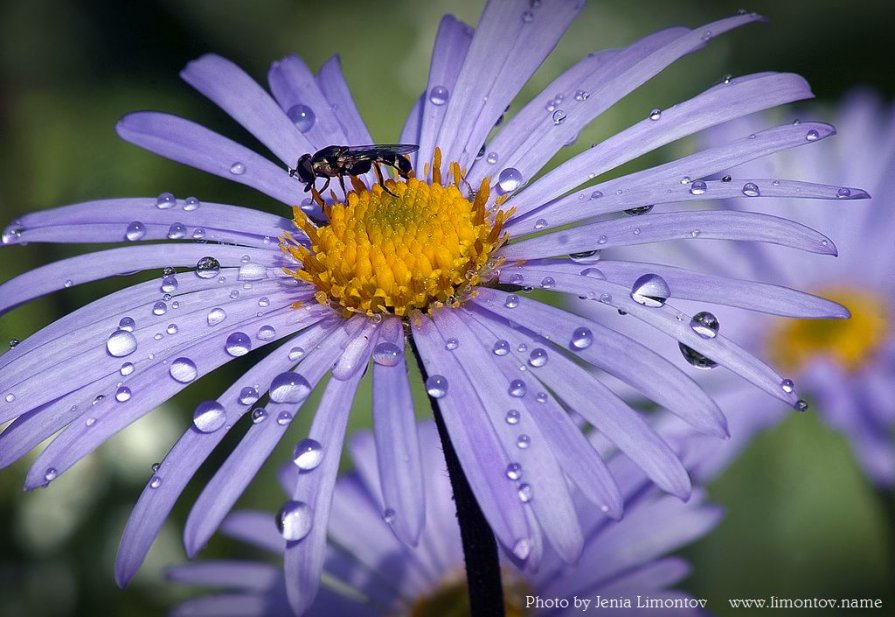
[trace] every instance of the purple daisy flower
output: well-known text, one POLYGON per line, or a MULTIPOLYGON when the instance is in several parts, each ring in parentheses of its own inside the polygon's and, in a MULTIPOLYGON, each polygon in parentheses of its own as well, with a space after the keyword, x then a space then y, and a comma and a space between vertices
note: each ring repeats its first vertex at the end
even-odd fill
MULTIPOLYGON (((704 433, 724 437, 728 431, 720 409, 690 377, 656 352, 602 325, 515 292, 533 288, 597 299, 674 338, 793 406, 799 399, 779 374, 723 335, 705 337, 667 298, 713 301, 800 317, 843 317, 846 310, 833 302, 789 289, 667 267, 617 261, 592 267, 600 249, 678 239, 719 239, 780 244, 812 253, 836 254, 828 237, 787 219, 751 212, 698 210, 638 217, 657 204, 738 195, 742 187, 702 178, 773 152, 820 141, 835 131, 825 123, 778 126, 691 154, 670 163, 594 184, 596 177, 665 144, 717 124, 812 95, 804 79, 794 74, 763 73, 733 78, 671 108, 660 110, 534 180, 536 173, 591 120, 677 59, 733 28, 762 19, 744 12, 696 29, 677 27, 651 34, 629 46, 588 55, 526 104, 486 143, 501 115, 578 14, 582 2, 564 1, 546 6, 489 1, 476 30, 448 16, 439 25, 428 83, 404 126, 399 145, 353 152, 325 148, 372 143, 334 57, 314 76, 296 55, 274 63, 268 76, 272 97, 234 64, 216 55, 204 56, 186 66, 181 76, 246 128, 281 161, 281 165, 188 120, 160 112, 130 113, 116 127, 123 138, 155 153, 252 187, 292 207, 294 220, 245 208, 170 195, 89 202, 23 216, 3 232, 3 245, 31 242, 124 242, 126 246, 62 260, 21 275, 0 286, 0 311, 62 288, 132 271, 161 270, 162 276, 97 300, 44 328, 0 358, 0 422, 12 421, 0 437, 0 465, 7 465, 59 431, 28 472, 26 489, 46 485, 117 432, 221 364, 276 342, 283 342, 215 399, 199 404, 190 427, 153 473, 124 531, 115 577, 123 585, 134 575, 174 503, 199 466, 237 424, 245 434, 199 497, 185 527, 185 546, 191 557, 208 541, 318 384, 323 392, 310 431, 297 450, 317 453, 315 470, 298 477, 289 500, 300 523, 287 534, 286 569, 293 608, 300 613, 314 598, 323 561, 331 497, 351 402, 372 358, 373 413, 384 502, 397 537, 414 545, 424 528, 424 480, 404 348, 408 338, 481 511, 498 539, 517 559, 537 564, 543 542, 569 563, 579 559, 585 539, 567 479, 604 513, 619 518, 625 500, 610 471, 579 429, 582 420, 633 460, 661 489, 685 499, 691 482, 673 450, 642 417, 580 363, 614 376, 704 433), (534 498, 525 501, 504 473, 515 464, 523 467, 534 498), (301 201, 318 178, 335 190, 301 201), (398 169, 398 180, 382 178, 381 164, 398 169), (337 186, 347 179, 353 189, 347 196, 337 186)), ((838 199, 867 197, 861 189, 784 180, 761 195, 838 199)))
MULTIPOLYGON (((811 150, 805 158, 784 153, 719 173, 734 184, 742 177, 767 179, 756 183, 757 191, 775 190, 779 177, 792 175, 817 179, 831 172, 867 188, 874 197, 846 208, 808 207, 796 200, 773 200, 758 204, 746 199, 728 200, 722 205, 731 211, 740 211, 748 203, 750 209, 796 218, 835 237, 843 255, 833 263, 768 246, 716 246, 709 252, 700 246, 691 246, 687 252, 653 252, 649 257, 684 264, 704 263, 716 276, 757 278, 785 286, 797 286, 838 301, 849 308, 852 317, 847 321, 787 320, 751 312, 716 311, 718 321, 731 338, 747 342, 745 348, 784 369, 788 378, 784 387, 791 390, 795 384, 812 399, 823 421, 846 437, 868 478, 877 486, 891 489, 895 484, 895 403, 890 394, 895 375, 895 280, 891 272, 895 259, 888 236, 893 228, 893 218, 887 205, 891 199, 895 169, 895 114, 868 91, 852 93, 836 110, 834 119, 844 134, 833 143, 811 150)), ((712 375, 704 382, 711 392, 723 392, 728 402, 721 408, 735 416, 759 415, 750 432, 773 425, 783 417, 773 399, 744 387, 742 381, 712 375)), ((710 135, 713 142, 724 141, 730 134, 757 129, 755 119, 721 127, 710 135)), ((841 198, 849 198, 849 188, 840 190, 841 198)))
MULTIPOLYGON (((337 481, 329 527, 329 541, 324 570, 330 581, 307 612, 310 617, 457 614, 466 599, 462 548, 448 477, 435 426, 427 422, 419 428, 425 484, 427 523, 416 547, 410 547, 391 533, 389 523, 378 516, 384 504, 374 437, 366 432, 352 437, 350 449, 357 470, 337 481)), ((515 569, 511 558, 504 561, 504 595, 509 615, 578 615, 583 608, 573 606, 573 597, 586 598, 592 605, 602 598, 607 609, 642 608, 648 603, 666 610, 662 614, 700 615, 698 600, 672 588, 690 572, 687 561, 669 554, 708 533, 721 518, 720 508, 706 504, 700 490, 686 503, 658 491, 637 467, 621 455, 607 461, 619 483, 626 511, 625 518, 617 522, 598 512, 578 494, 575 504, 584 526, 585 547, 583 559, 572 567, 547 546, 538 569, 515 569), (569 601, 567 609, 557 599, 569 601)), ((251 561, 212 560, 170 568, 167 576, 178 583, 229 590, 185 601, 174 610, 172 615, 258 617, 290 614, 283 570, 271 564, 251 561)), ((233 512, 221 526, 225 534, 281 555, 286 545, 274 526, 272 514, 256 511, 233 512)), ((291 464, 279 474, 285 489, 290 490, 300 469, 291 464)), ((619 610, 620 614, 640 612, 619 610)))

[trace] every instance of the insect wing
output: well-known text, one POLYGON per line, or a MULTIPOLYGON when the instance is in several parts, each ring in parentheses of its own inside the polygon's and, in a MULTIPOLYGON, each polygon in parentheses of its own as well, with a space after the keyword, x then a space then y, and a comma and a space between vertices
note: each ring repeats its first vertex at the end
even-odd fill
POLYGON ((419 149, 419 145, 409 144, 374 144, 370 145, 349 146, 344 154, 349 156, 365 158, 376 158, 387 157, 394 154, 401 155, 409 154, 415 152, 419 149))

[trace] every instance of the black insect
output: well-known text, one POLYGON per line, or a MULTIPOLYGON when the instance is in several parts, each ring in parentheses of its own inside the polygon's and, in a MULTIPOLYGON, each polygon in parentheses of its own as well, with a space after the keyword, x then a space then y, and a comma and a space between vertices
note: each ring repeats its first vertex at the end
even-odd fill
POLYGON ((383 189, 390 194, 395 195, 386 188, 380 164, 388 165, 394 168, 400 177, 407 179, 412 169, 410 161, 406 155, 419 149, 419 145, 405 144, 376 144, 372 145, 350 146, 329 145, 313 154, 305 153, 298 159, 296 169, 289 169, 289 175, 306 183, 304 191, 309 192, 315 185, 317 177, 327 179, 321 191, 326 191, 332 178, 338 177, 342 189, 345 194, 344 176, 358 176, 373 169, 383 189))

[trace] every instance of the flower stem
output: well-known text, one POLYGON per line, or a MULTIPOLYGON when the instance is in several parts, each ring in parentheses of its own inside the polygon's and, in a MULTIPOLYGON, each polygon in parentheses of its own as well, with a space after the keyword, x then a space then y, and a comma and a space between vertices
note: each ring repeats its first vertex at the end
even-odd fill
MULTIPOLYGON (((498 549, 494 535, 473 493, 452 443, 437 400, 430 396, 430 402, 443 449, 453 493, 464 553, 470 609, 470 617, 505 617, 505 612, 498 549)), ((410 344, 425 383, 428 376, 418 349, 411 335, 410 344)))

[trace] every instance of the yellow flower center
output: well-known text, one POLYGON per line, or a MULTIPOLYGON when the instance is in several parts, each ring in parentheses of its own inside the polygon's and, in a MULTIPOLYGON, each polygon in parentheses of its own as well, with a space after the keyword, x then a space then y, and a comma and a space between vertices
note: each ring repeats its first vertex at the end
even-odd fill
MULTIPOLYGON (((465 576, 459 575, 448 577, 435 589, 431 593, 421 596, 410 608, 406 613, 407 617, 469 617, 470 611, 467 587, 465 576)), ((505 612, 505 617, 524 617, 531 612, 525 608, 525 597, 531 593, 526 582, 513 573, 504 570, 502 577, 505 583, 503 589, 505 612)))
MULTIPOLYGON (((280 248, 302 264, 300 268, 285 270, 288 274, 317 287, 316 299, 341 311, 344 316, 357 312, 371 316, 386 313, 404 316, 415 310, 430 311, 440 306, 458 306, 476 286, 490 279, 489 272, 498 264, 488 258, 508 237, 501 229, 510 212, 498 211, 490 216, 486 208, 489 195, 488 179, 483 181, 473 200, 467 199, 459 189, 463 180, 458 164, 452 163, 453 182, 441 185, 441 173, 435 172, 431 185, 412 177, 406 182, 386 181, 387 192, 378 184, 369 189, 351 177, 355 190, 348 194, 347 202, 323 207, 328 224, 317 227, 300 208, 294 208, 294 223, 310 239, 310 246, 304 246, 288 233, 281 239, 280 248)), ((440 153, 436 152, 435 171, 440 166, 440 153)))
POLYGON ((855 372, 870 362, 889 334, 889 318, 887 304, 882 298, 865 290, 847 287, 836 287, 819 290, 816 294, 848 306, 852 318, 845 320, 807 319, 793 320, 782 320, 772 329, 768 340, 770 356, 776 365, 787 371, 797 371, 813 358, 826 357, 835 360, 846 370, 855 372))

